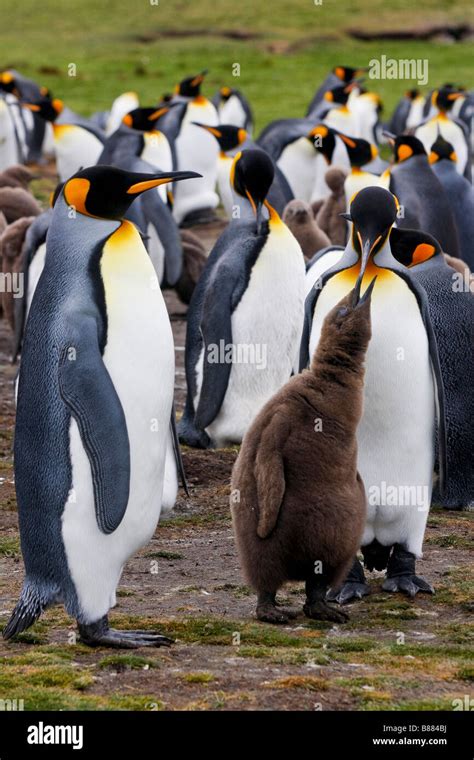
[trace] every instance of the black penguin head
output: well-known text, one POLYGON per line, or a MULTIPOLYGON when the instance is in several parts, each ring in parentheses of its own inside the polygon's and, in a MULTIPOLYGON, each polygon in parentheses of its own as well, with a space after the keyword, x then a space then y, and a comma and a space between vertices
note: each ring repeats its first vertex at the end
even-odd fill
POLYGON ((20 97, 20 93, 15 79, 13 74, 9 71, 5 71, 0 74, 0 89, 4 92, 10 93, 16 95, 14 96, 20 97))
POLYGON ((396 260, 404 266, 410 268, 422 263, 437 255, 441 255, 441 246, 435 238, 427 233, 417 230, 405 229, 393 227, 390 233, 390 245, 392 253, 396 260))
POLYGON ((369 186, 356 194, 350 205, 350 213, 342 215, 353 223, 352 240, 353 246, 360 256, 360 270, 359 279, 362 280, 368 261, 382 248, 397 217, 398 206, 395 196, 386 189, 376 186, 369 186))
POLYGON ((200 93, 200 88, 205 76, 208 72, 204 69, 201 73, 195 76, 183 79, 175 88, 175 94, 192 98, 197 97, 200 93))
POLYGON ((316 150, 322 154, 326 160, 329 165, 332 159, 336 143, 335 139, 336 131, 324 124, 318 124, 308 133, 307 137, 313 144, 316 150))
POLYGON ((441 113, 449 112, 452 108, 456 100, 461 97, 464 97, 464 92, 449 85, 436 90, 432 93, 432 103, 438 108, 441 113))
POLYGON ((405 98, 406 98, 411 101, 413 101, 419 96, 420 92, 418 89, 409 89, 405 94, 405 98))
POLYGON ((412 135, 398 135, 395 139, 389 138, 393 148, 394 157, 395 163, 400 163, 416 155, 426 155, 426 152, 422 143, 419 139, 412 135))
POLYGON ((238 194, 250 201, 257 220, 257 232, 260 232, 261 222, 261 213, 262 205, 267 205, 266 197, 274 178, 274 168, 272 160, 263 150, 255 149, 240 151, 236 156, 231 167, 230 178, 231 185, 238 194))
POLYGON ((219 125, 215 127, 196 122, 192 122, 194 125, 206 130, 215 137, 218 142, 222 152, 226 152, 234 149, 245 142, 248 136, 247 130, 233 125, 219 125))
POLYGON ((353 84, 346 84, 348 85, 337 86, 331 89, 326 91, 324 95, 324 100, 328 101, 328 102, 340 105, 344 105, 346 104, 350 94, 355 85, 353 84))
POLYGON ((64 106, 63 101, 56 98, 52 99, 47 97, 34 102, 22 103, 22 106, 32 111, 46 121, 50 122, 54 122, 63 110, 64 106))
POLYGON ((357 168, 361 167, 375 159, 377 157, 378 153, 376 146, 361 138, 355 138, 336 131, 337 136, 342 140, 346 148, 351 166, 357 168))
POLYGON ((457 159, 456 153, 452 144, 444 139, 442 135, 438 134, 436 141, 432 144, 430 153, 428 158, 431 165, 432 164, 442 160, 447 160, 455 163, 457 159))
POLYGON ((355 77, 367 71, 367 68, 355 68, 347 66, 337 66, 333 68, 333 72, 342 82, 347 83, 351 82, 355 77))
POLYGON ((79 171, 64 183, 63 192, 64 199, 69 206, 73 206, 79 213, 92 217, 106 219, 121 219, 137 196, 146 191, 168 182, 172 182, 203 176, 194 172, 188 171, 160 173, 153 174, 128 172, 111 166, 97 165, 79 171))
POLYGON ((146 132, 154 130, 157 119, 158 120, 169 111, 172 106, 168 105, 156 108, 145 108, 141 107, 134 109, 125 115, 122 120, 123 123, 130 128, 146 132))

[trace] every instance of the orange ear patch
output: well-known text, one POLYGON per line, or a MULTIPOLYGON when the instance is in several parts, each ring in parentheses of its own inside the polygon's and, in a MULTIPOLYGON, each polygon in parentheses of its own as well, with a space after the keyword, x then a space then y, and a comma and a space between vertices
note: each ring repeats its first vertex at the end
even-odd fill
POLYGON ((133 123, 133 120, 130 114, 126 114, 123 118, 122 121, 126 126, 131 127, 132 127, 133 123))
POLYGON ((345 73, 345 71, 343 67, 338 67, 340 66, 336 67, 334 71, 335 75, 341 79, 344 79, 345 73))
POLYGON ((429 163, 432 164, 437 162, 439 157, 434 151, 431 151, 428 157, 429 163))
POLYGON ((90 181, 84 178, 73 178, 67 182, 64 188, 64 196, 68 205, 74 207, 79 212, 88 216, 91 216, 85 207, 85 203, 90 186, 90 181))
POLYGON ((356 148, 356 142, 350 138, 345 135, 341 134, 340 133, 340 138, 342 139, 345 144, 352 148, 356 148))
POLYGON ((398 151, 398 160, 403 161, 407 159, 413 155, 413 151, 411 147, 407 145, 403 144, 399 146, 398 151))
POLYGON ((327 91, 324 95, 324 99, 330 102, 332 102, 334 99, 333 94, 331 91, 327 91))
POLYGON ((411 266, 422 263, 422 262, 426 261, 433 256, 436 250, 434 246, 430 244, 422 243, 417 246, 413 252, 411 266))
POLYGON ((318 135, 322 137, 326 137, 328 134, 328 129, 325 125, 320 125, 311 130, 310 135, 312 136, 316 136, 318 135))

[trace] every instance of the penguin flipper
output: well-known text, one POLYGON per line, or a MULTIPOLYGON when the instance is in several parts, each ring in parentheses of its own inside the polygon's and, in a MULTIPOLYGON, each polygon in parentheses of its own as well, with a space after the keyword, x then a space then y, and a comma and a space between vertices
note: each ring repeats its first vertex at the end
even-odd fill
POLYGON ((170 425, 171 431, 173 448, 174 452, 177 470, 183 487, 187 496, 189 496, 189 492, 180 446, 177 429, 175 411, 174 403, 172 408, 170 425))
POLYGON ((238 272, 232 267, 221 261, 222 266, 217 265, 211 277, 203 305, 201 327, 204 355, 202 384, 195 419, 196 427, 203 430, 213 422, 220 410, 226 393, 232 365, 232 357, 221 356, 222 346, 226 355, 229 346, 233 349, 231 320, 232 306, 240 301, 240 296, 245 288, 245 284, 241 282, 238 293, 235 288, 238 284, 238 272), (214 358, 210 351, 217 351, 217 357, 214 358), (215 277, 218 268, 219 278, 215 277))
POLYGON ((283 445, 287 435, 288 425, 287 419, 283 410, 282 414, 275 413, 272 417, 270 423, 264 428, 257 451, 255 466, 255 475, 257 495, 258 513, 257 535, 262 539, 267 538, 274 529, 278 518, 286 487, 282 453, 283 445))
POLYGON ((121 403, 109 374, 103 362, 99 347, 95 319, 84 319, 62 346, 58 369, 59 390, 63 400, 78 425, 82 441, 90 463, 92 475, 96 516, 98 527, 106 535, 116 530, 123 518, 128 503, 130 483, 130 448, 126 420, 121 403))

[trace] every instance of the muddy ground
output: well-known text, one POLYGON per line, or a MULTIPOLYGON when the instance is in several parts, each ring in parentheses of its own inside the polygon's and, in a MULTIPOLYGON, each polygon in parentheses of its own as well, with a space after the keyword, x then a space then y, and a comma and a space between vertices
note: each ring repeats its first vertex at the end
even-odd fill
MULTIPOLYGON (((381 592, 382 574, 371 575, 371 596, 350 606, 351 620, 345 625, 313 622, 301 615, 293 624, 279 627, 258 623, 254 618, 255 597, 242 580, 233 539, 228 506, 230 473, 238 449, 205 451, 183 449, 190 489, 189 499, 181 491, 173 514, 161 522, 151 543, 127 564, 119 589, 117 606, 111 613, 111 623, 117 627, 158 629, 176 640, 170 649, 141 649, 133 652, 88 648, 75 641, 75 624, 60 607, 47 611, 34 627, 13 642, 1 642, 0 699, 24 699, 24 709, 247 710, 362 710, 453 709, 453 701, 472 694, 472 553, 473 513, 431 510, 424 557, 418 569, 437 589, 434 597, 419 594, 414 600, 381 592)), ((9 364, 9 333, 4 321, 0 326, 0 623, 5 623, 18 597, 23 577, 15 500, 11 454, 14 418, 12 382, 16 369, 9 364)), ((185 400, 184 347, 186 309, 172 292, 165 294, 176 343, 176 398, 179 413, 185 400)), ((295 583, 282 591, 281 599, 302 606, 303 587, 295 583)), ((199 232, 210 246, 218 227, 199 232)))

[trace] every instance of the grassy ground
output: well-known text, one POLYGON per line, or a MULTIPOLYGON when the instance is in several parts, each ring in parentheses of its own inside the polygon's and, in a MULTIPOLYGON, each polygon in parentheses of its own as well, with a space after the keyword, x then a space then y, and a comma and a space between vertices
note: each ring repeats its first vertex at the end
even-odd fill
MULTIPOLYGON (((72 108, 84 113, 105 109, 116 95, 125 90, 137 90, 144 104, 151 104, 183 77, 207 67, 210 71, 205 90, 210 95, 223 83, 241 87, 254 106, 259 130, 271 119, 302 115, 316 87, 331 67, 339 63, 366 65, 372 57, 420 58, 429 60, 429 87, 450 80, 473 86, 471 62, 474 50, 473 43, 450 44, 445 42, 357 42, 346 35, 349 29, 404 29, 431 24, 460 23, 473 18, 472 5, 468 0, 439 1, 375 0, 367 2, 324 0, 322 5, 315 5, 313 0, 267 0, 257 3, 253 0, 227 1, 202 0, 192 3, 181 0, 159 0, 159 5, 151 5, 149 0, 101 0, 86 0, 72 5, 66 0, 21 0, 3 0, 3 17, 9 21, 2 28, 2 65, 13 67, 47 85, 72 108), (232 77, 233 63, 240 63, 240 78, 232 77), (67 76, 70 62, 77 66, 77 76, 67 76), (229 31, 249 38, 229 39, 229 31)), ((381 93, 388 114, 400 96, 414 81, 370 80, 369 86, 381 93)))

